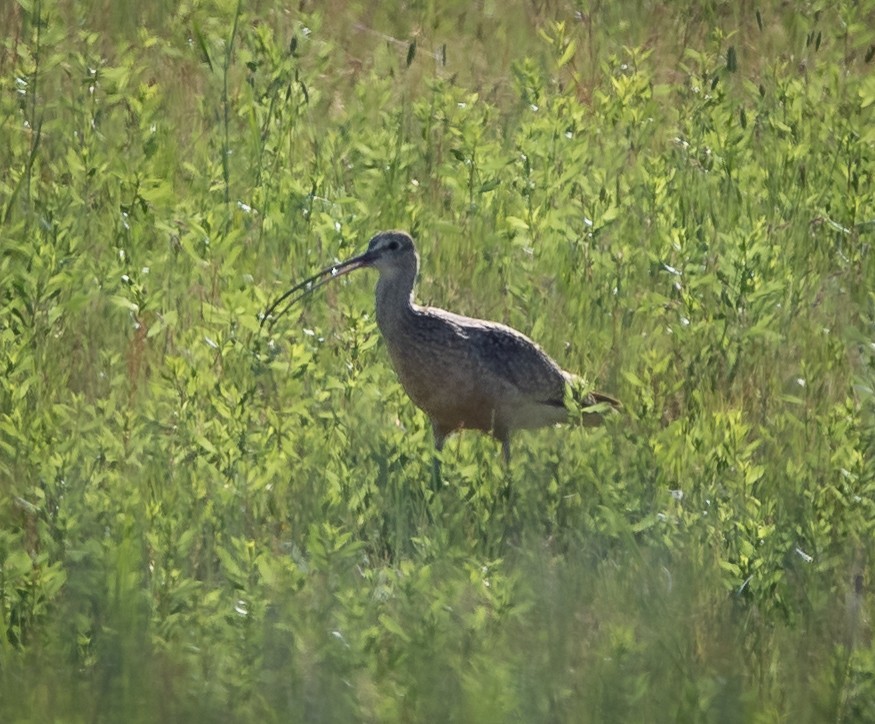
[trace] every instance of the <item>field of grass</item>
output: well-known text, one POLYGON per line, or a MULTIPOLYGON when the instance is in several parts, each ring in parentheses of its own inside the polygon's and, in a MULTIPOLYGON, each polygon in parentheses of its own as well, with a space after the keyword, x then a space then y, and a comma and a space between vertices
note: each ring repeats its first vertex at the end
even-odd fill
POLYGON ((300 721, 305 722, 875 722, 875 649, 872 620, 875 549, 875 0, 726 2, 559 0, 360 2, 8 0, 0 5, 0 576, 0 722, 300 721), (624 413, 595 431, 575 425, 517 434, 507 472, 495 441, 472 432, 452 437, 443 453, 441 488, 433 492, 431 427, 400 389, 374 321, 373 272, 358 272, 317 294, 267 332, 256 315, 294 280, 362 249, 374 231, 395 227, 412 231, 422 257, 419 301, 512 325, 533 337, 563 366, 624 401, 624 413))

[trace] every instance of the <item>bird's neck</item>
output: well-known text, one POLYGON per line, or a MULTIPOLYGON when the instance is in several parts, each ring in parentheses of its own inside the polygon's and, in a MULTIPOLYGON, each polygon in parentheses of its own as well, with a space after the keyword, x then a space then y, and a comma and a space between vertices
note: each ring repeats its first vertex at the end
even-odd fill
POLYGON ((399 269, 381 273, 376 289, 376 312, 377 322, 384 336, 393 329, 410 317, 414 311, 412 297, 416 271, 415 267, 409 269, 399 269))

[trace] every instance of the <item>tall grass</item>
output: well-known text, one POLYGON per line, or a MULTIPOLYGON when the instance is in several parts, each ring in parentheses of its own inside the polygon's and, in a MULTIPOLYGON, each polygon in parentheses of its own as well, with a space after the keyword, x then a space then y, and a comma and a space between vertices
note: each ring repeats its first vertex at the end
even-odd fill
POLYGON ((112 3, 23 0, 0 7, 0 163, 0 657, 0 717, 4 721, 170 721, 869 721, 875 719, 875 671, 870 598, 875 510, 875 260, 874 3, 802 3, 411 3, 112 3), (376 229, 413 230, 423 260, 418 299, 516 326, 536 338, 559 362, 624 400, 624 415, 596 432, 574 426, 518 434, 508 471, 493 441, 471 433, 453 437, 442 454, 442 488, 433 492, 431 430, 396 382, 373 319, 372 279, 354 276, 313 299, 269 335, 256 316, 287 283, 359 248, 376 229))

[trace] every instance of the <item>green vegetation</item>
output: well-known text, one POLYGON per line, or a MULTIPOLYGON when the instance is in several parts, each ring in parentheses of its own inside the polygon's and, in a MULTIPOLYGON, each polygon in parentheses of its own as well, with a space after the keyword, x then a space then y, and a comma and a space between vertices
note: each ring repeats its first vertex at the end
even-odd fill
POLYGON ((875 665, 870 596, 875 563, 875 1, 795 3, 514 1, 306 2, 17 0, 0 5, 0 670, 0 721, 875 722, 875 665), (256 316, 291 281, 363 247, 372 232, 391 226, 412 230, 423 258, 420 301, 511 324, 537 339, 555 359, 625 401, 625 414, 595 432, 574 426, 517 435, 507 500, 499 448, 484 435, 456 435, 443 453, 443 489, 431 493, 432 441, 426 418, 406 399, 390 367, 373 319, 373 273, 360 272, 326 289, 266 333, 256 316))

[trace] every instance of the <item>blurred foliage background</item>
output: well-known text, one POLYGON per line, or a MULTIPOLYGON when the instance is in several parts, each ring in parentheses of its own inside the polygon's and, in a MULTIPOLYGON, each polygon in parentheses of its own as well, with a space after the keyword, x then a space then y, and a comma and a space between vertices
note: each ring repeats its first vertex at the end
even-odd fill
POLYGON ((875 4, 871 0, 785 3, 544 0, 367 2, 5 0, 0 9, 0 465, 0 717, 4 721, 549 721, 846 722, 875 720, 875 658, 871 621, 875 512, 875 111, 875 4), (267 333, 256 315, 291 282, 359 249, 376 230, 411 229, 422 255, 419 301, 513 325, 539 341, 556 360, 624 400, 624 414, 596 432, 573 426, 519 434, 507 472, 494 441, 472 433, 454 436, 443 453, 443 487, 433 494, 431 429, 396 382, 373 319, 373 278, 364 272, 326 289, 267 333))

